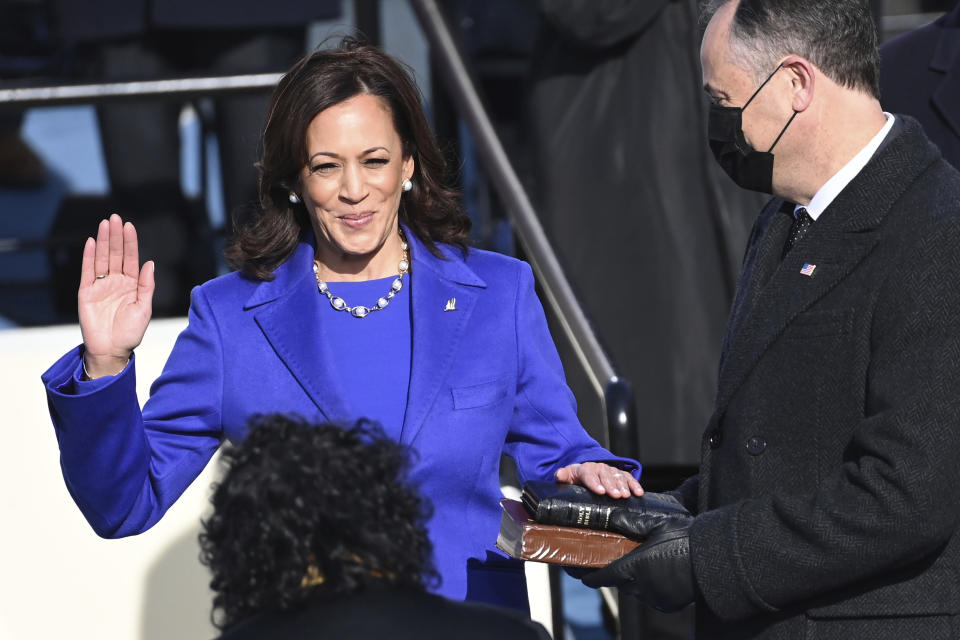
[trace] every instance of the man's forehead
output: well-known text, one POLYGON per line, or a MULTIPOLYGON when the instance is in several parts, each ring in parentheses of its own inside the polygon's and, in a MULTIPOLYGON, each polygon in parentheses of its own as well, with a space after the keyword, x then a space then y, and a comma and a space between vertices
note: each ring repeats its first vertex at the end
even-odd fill
POLYGON ((728 44, 733 15, 736 8, 736 2, 732 1, 723 5, 714 13, 706 27, 701 45, 701 60, 705 67, 709 63, 715 65, 723 61, 729 50, 728 44))
POLYGON ((738 71, 742 71, 739 65, 735 65, 731 57, 731 50, 729 45, 730 29, 737 4, 737 0, 733 0, 720 7, 712 17, 705 30, 700 52, 703 86, 711 95, 730 89, 724 85, 732 81, 731 74, 736 75, 738 71))

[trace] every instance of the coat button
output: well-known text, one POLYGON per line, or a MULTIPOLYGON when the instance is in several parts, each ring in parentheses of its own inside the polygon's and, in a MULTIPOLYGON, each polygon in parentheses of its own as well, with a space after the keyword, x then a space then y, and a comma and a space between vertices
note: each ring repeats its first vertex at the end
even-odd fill
POLYGON ((722 440, 722 435, 720 429, 713 429, 708 438, 708 443, 712 449, 716 449, 720 447, 722 440))
POLYGON ((764 452, 767 445, 766 441, 763 438, 756 436, 749 438, 746 442, 746 449, 749 454, 756 456, 761 454, 764 452))

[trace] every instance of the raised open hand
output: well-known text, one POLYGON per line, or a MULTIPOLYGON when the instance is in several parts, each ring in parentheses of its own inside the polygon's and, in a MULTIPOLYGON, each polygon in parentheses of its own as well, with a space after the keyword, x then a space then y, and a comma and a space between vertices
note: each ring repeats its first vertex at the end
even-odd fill
POLYGON ((140 344, 152 313, 152 298, 154 290, 154 264, 151 260, 140 267, 137 234, 132 222, 124 223, 118 214, 112 214, 109 219, 100 221, 96 240, 88 238, 84 247, 78 296, 78 309, 81 330, 85 347, 84 366, 89 376, 94 378, 118 373, 126 364, 134 348, 140 344))

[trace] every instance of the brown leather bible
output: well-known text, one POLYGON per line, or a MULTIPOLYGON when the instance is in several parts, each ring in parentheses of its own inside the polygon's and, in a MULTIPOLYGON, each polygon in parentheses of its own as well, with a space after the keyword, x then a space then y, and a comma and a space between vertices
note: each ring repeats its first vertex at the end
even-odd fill
POLYGON ((504 498, 500 501, 503 511, 500 530, 496 546, 512 557, 524 560, 587 568, 599 568, 635 549, 640 543, 613 532, 582 528, 535 523, 521 501, 504 498))

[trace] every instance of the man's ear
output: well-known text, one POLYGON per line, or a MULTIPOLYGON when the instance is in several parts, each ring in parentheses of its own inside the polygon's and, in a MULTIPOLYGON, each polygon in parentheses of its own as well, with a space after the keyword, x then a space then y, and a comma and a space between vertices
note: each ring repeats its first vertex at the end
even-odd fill
POLYGON ((805 111, 813 102, 817 69, 810 61, 800 56, 792 55, 784 59, 782 66, 788 73, 793 88, 792 105, 793 110, 797 112, 805 111))

